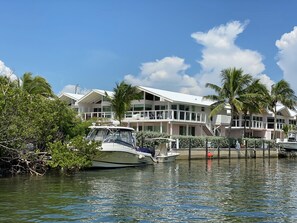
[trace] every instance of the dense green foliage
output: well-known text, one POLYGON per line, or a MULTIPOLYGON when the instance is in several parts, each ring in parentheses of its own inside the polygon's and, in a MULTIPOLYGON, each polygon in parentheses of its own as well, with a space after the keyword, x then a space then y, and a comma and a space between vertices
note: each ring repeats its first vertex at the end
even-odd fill
MULTIPOLYGON (((90 123, 84 123, 78 118, 76 113, 63 102, 55 97, 47 98, 49 91, 46 87, 44 95, 41 91, 33 91, 36 93, 29 93, 27 87, 25 91, 17 81, 12 83, 8 78, 1 76, 0 79, 0 175, 24 173, 32 173, 36 174, 40 170, 45 171, 47 168, 39 168, 37 163, 46 165, 45 160, 43 154, 52 153, 47 145, 58 144, 53 148, 57 149, 60 144, 61 156, 63 156, 64 149, 64 145, 75 136, 80 135, 85 135, 86 128, 85 125, 90 123)), ((67 162, 67 166, 71 166, 71 161, 67 162)), ((76 167, 77 163, 73 161, 73 165, 76 167)))
POLYGON ((85 167, 90 167, 92 164, 92 156, 96 154, 97 148, 100 144, 99 142, 95 143, 95 142, 92 143, 85 140, 82 136, 78 136, 69 141, 68 144, 64 144, 60 141, 55 142, 49 144, 49 149, 51 152, 51 160, 47 162, 53 168, 58 168, 64 171, 75 171, 85 167))

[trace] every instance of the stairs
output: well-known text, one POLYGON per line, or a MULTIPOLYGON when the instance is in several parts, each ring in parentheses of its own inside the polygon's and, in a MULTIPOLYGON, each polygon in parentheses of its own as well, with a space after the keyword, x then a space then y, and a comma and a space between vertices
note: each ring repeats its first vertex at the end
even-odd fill
POLYGON ((212 130, 206 125, 203 125, 202 130, 203 128, 204 133, 208 136, 214 136, 214 134, 212 130))

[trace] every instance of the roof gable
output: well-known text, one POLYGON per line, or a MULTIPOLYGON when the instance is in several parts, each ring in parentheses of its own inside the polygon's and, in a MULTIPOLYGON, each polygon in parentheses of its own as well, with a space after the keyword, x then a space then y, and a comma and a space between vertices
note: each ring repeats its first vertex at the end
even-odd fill
POLYGON ((105 92, 110 96, 114 95, 113 94, 113 92, 96 89, 94 89, 88 93, 81 98, 78 102, 81 103, 92 103, 96 102, 102 98, 102 96, 105 96, 105 92))
POLYGON ((63 93, 58 97, 62 100, 67 100, 72 99, 76 101, 80 100, 84 95, 80 94, 68 93, 65 92, 63 93))

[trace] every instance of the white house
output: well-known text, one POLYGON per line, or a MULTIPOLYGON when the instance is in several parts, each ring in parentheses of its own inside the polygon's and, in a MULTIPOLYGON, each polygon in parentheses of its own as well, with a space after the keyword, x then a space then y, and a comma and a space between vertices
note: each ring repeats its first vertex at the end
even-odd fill
MULTIPOLYGON (((173 135, 191 135, 195 136, 208 135, 208 136, 215 135, 225 136, 228 135, 229 125, 231 118, 228 108, 213 118, 209 118, 210 108, 214 101, 206 100, 201 96, 191 95, 140 86, 138 88, 143 94, 142 100, 133 100, 131 109, 126 114, 123 123, 134 128, 138 131, 156 131, 173 135)), ((111 119, 114 117, 110 102, 106 101, 105 92, 112 97, 113 92, 95 89, 84 95, 75 96, 72 94, 64 93, 60 98, 68 102, 75 102, 70 105, 75 108, 84 120, 92 118, 97 119, 102 118, 111 119)), ((244 117, 241 115, 233 117, 233 121, 230 136, 242 138, 244 131, 248 132, 254 137, 259 137, 267 139, 273 138, 274 122, 274 114, 268 111, 264 114, 253 114, 250 120, 250 116, 244 117), (249 123, 251 119, 251 128, 249 128, 249 123), (244 122, 246 127, 244 129, 244 122)), ((282 139, 282 128, 284 124, 296 124, 296 112, 289 109, 281 105, 277 105, 277 111, 276 136, 282 139)))

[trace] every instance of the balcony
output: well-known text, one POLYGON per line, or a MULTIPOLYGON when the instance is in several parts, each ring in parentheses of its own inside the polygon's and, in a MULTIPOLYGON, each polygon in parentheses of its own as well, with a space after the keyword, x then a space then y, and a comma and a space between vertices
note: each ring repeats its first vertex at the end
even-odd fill
MULTIPOLYGON (((205 113, 197 112, 184 111, 170 110, 148 110, 146 111, 130 111, 126 113, 124 120, 125 121, 133 122, 133 121, 137 122, 138 120, 149 121, 147 122, 157 121, 161 122, 162 121, 174 121, 191 122, 206 123, 207 119, 207 115, 205 113)), ((87 120, 91 118, 113 118, 115 113, 111 112, 88 112, 81 114, 81 115, 84 120, 87 120)))
POLYGON ((81 116, 83 120, 88 120, 92 118, 103 118, 110 119, 114 117, 112 112, 84 112, 86 113, 82 113, 81 116))

